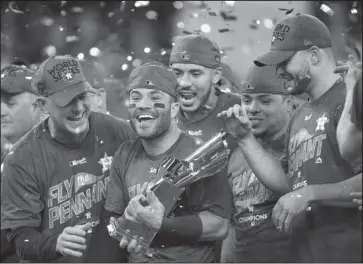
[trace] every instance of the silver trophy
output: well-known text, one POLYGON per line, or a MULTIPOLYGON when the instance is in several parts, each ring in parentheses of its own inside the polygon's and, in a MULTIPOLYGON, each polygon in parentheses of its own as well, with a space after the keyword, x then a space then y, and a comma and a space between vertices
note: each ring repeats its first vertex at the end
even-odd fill
MULTIPOLYGON (((168 157, 163 160, 159 166, 158 174, 164 175, 151 189, 165 207, 165 212, 164 217, 168 217, 174 210, 177 202, 184 190, 186 186, 207 177, 215 175, 227 165, 230 151, 225 139, 227 134, 223 131, 205 143, 184 160, 179 160, 172 157, 168 157)), ((107 226, 110 235, 119 241, 121 240, 123 236, 127 236, 130 240, 133 238, 137 240, 142 247, 142 251, 146 252, 154 238, 157 232, 144 225, 132 222, 126 219, 124 215, 107 226)))

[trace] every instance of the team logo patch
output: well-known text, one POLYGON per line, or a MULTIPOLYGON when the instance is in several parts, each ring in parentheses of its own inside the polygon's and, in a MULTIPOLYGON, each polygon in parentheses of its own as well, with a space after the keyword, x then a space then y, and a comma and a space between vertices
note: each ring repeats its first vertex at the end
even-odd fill
POLYGON ((150 167, 148 168, 148 172, 152 174, 156 174, 154 175, 158 174, 159 170, 159 166, 157 167, 150 167))
POLYGON ((326 113, 324 113, 323 116, 319 117, 316 121, 317 122, 317 126, 315 131, 321 130, 322 131, 326 130, 325 129, 325 125, 328 121, 329 123, 329 118, 326 117, 326 113))
POLYGON ((72 82, 75 78, 75 74, 73 74, 71 70, 67 69, 63 71, 62 75, 62 79, 67 82, 72 82))
POLYGON ((106 152, 105 151, 104 157, 100 159, 98 163, 102 165, 102 171, 103 173, 111 168, 111 166, 113 158, 112 156, 108 156, 106 152))
POLYGON ((187 54, 185 51, 181 53, 181 58, 184 60, 190 60, 190 56, 191 55, 187 54))
POLYGON ((155 85, 153 81, 149 80, 146 80, 145 83, 150 86, 154 86, 155 85))

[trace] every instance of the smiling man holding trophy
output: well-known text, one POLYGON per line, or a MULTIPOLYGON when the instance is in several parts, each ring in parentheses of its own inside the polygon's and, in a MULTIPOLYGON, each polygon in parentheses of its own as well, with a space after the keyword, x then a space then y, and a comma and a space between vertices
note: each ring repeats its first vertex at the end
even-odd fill
POLYGON ((182 132, 177 126, 177 117, 179 106, 176 97, 177 80, 169 69, 160 63, 152 62, 138 67, 130 74, 129 97, 129 112, 131 125, 140 139, 122 144, 114 157, 105 209, 117 219, 108 226, 109 234, 120 241, 120 247, 125 248, 130 252, 129 262, 212 262, 214 257, 215 241, 224 239, 227 235, 232 209, 232 197, 226 175, 216 174, 227 165, 229 151, 225 139, 226 135, 223 131, 202 145, 198 139, 182 132))

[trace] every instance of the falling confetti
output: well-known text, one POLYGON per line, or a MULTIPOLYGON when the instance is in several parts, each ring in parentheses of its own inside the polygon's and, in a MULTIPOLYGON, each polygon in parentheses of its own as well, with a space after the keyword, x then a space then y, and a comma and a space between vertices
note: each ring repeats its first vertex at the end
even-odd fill
POLYGON ((72 12, 77 13, 83 13, 84 12, 84 8, 80 7, 79 7, 75 6, 77 7, 72 7, 71 11, 72 9, 72 12))
POLYGON ((293 12, 294 8, 290 9, 282 8, 278 8, 278 10, 283 11, 284 11, 286 15, 287 15, 293 12))
POLYGON ((181 21, 177 23, 177 27, 181 29, 185 27, 185 26, 184 22, 181 21))
POLYGON ((15 1, 11 1, 10 3, 9 1, 8 7, 11 11, 17 14, 24 14, 24 11, 20 10, 16 8, 16 3, 15 1))
POLYGON ((182 31, 183 33, 189 35, 194 33, 187 30, 184 30, 182 31))
POLYGON ((59 26, 59 30, 62 31, 65 29, 61 26, 59 26))
POLYGON ((217 16, 217 13, 212 11, 210 11, 207 13, 211 16, 217 16))
POLYGON ((101 8, 105 7, 105 2, 103 1, 100 2, 100 6, 101 8))
POLYGON ((67 14, 65 10, 61 10, 61 12, 60 12, 62 16, 66 16, 66 14, 67 14))
POLYGON ((123 12, 125 8, 126 4, 126 1, 122 1, 120 7, 120 11, 123 12))
POLYGON ((331 17, 334 15, 334 11, 328 6, 324 4, 323 3, 320 7, 320 9, 331 17))
POLYGON ((109 18, 113 17, 115 14, 116 13, 110 12, 109 11, 108 16, 109 18))
POLYGON ((62 7, 68 2, 66 1, 61 1, 61 3, 60 7, 62 7))
POLYGON ((230 13, 232 12, 222 11, 221 10, 220 14, 225 21, 233 20, 237 20, 237 16, 233 14, 230 13))
POLYGON ((217 30, 221 33, 223 33, 231 31, 229 28, 224 28, 217 30))
POLYGON ((205 33, 210 33, 212 29, 210 25, 208 24, 202 24, 201 27, 200 26, 202 32, 205 33))
POLYGON ((50 26, 53 25, 54 21, 52 18, 48 17, 43 17, 41 21, 42 24, 46 26, 50 26))
POLYGON ((75 42, 79 41, 80 38, 78 36, 72 35, 71 36, 67 36, 66 38, 66 42, 68 43, 75 42))

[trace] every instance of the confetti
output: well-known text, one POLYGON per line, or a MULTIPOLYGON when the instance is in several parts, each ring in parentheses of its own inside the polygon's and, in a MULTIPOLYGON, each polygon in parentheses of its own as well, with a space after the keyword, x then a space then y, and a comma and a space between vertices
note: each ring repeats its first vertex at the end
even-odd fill
POLYGON ((68 2, 66 1, 61 1, 61 3, 60 7, 62 7, 68 2))
POLYGON ((100 2, 100 6, 101 8, 105 7, 105 2, 103 1, 100 2))
POLYGON ((221 33, 232 31, 231 30, 227 28, 224 28, 217 30, 221 33))
POLYGON ((52 18, 48 17, 43 17, 41 21, 42 24, 46 26, 50 26, 53 25, 54 21, 52 18))
POLYGON ((285 14, 287 15, 293 12, 294 8, 291 9, 287 11, 286 12, 285 14))
POLYGON ((84 12, 84 8, 80 7, 75 6, 77 7, 72 7, 71 11, 75 13, 83 13, 84 12))
POLYGON ((207 13, 211 16, 217 16, 217 13, 212 11, 210 11, 207 13))
POLYGON ((66 37, 66 42, 68 43, 75 42, 79 41, 80 38, 79 37, 74 35, 71 35, 66 37))
POLYGON ((228 21, 231 20, 237 20, 237 16, 232 14, 228 14, 232 12, 221 11, 220 14, 224 20, 228 21))
POLYGON ((184 30, 182 31, 183 33, 189 35, 194 33, 187 30, 184 30))
POLYGON ((323 3, 320 7, 320 11, 321 10, 327 14, 331 17, 334 15, 334 11, 328 6, 324 4, 323 3))
POLYGON ((65 10, 61 10, 60 14, 63 16, 67 16, 65 15, 67 14, 65 10))
POLYGON ((177 27, 180 28, 184 28, 185 26, 184 22, 181 21, 177 23, 177 27))
POLYGON ((11 1, 10 3, 9 1, 8 7, 10 10, 11 11, 17 14, 24 14, 24 11, 20 10, 16 8, 16 4, 15 1, 11 1))
POLYGON ((202 32, 205 33, 210 33, 212 29, 210 25, 208 24, 202 24, 201 27, 200 26, 202 32))
POLYGON ((158 18, 158 14, 157 12, 153 10, 149 10, 145 15, 148 19, 152 20, 156 20, 158 18))
POLYGON ((108 15, 109 19, 110 18, 116 14, 112 12, 109 12, 108 15))

